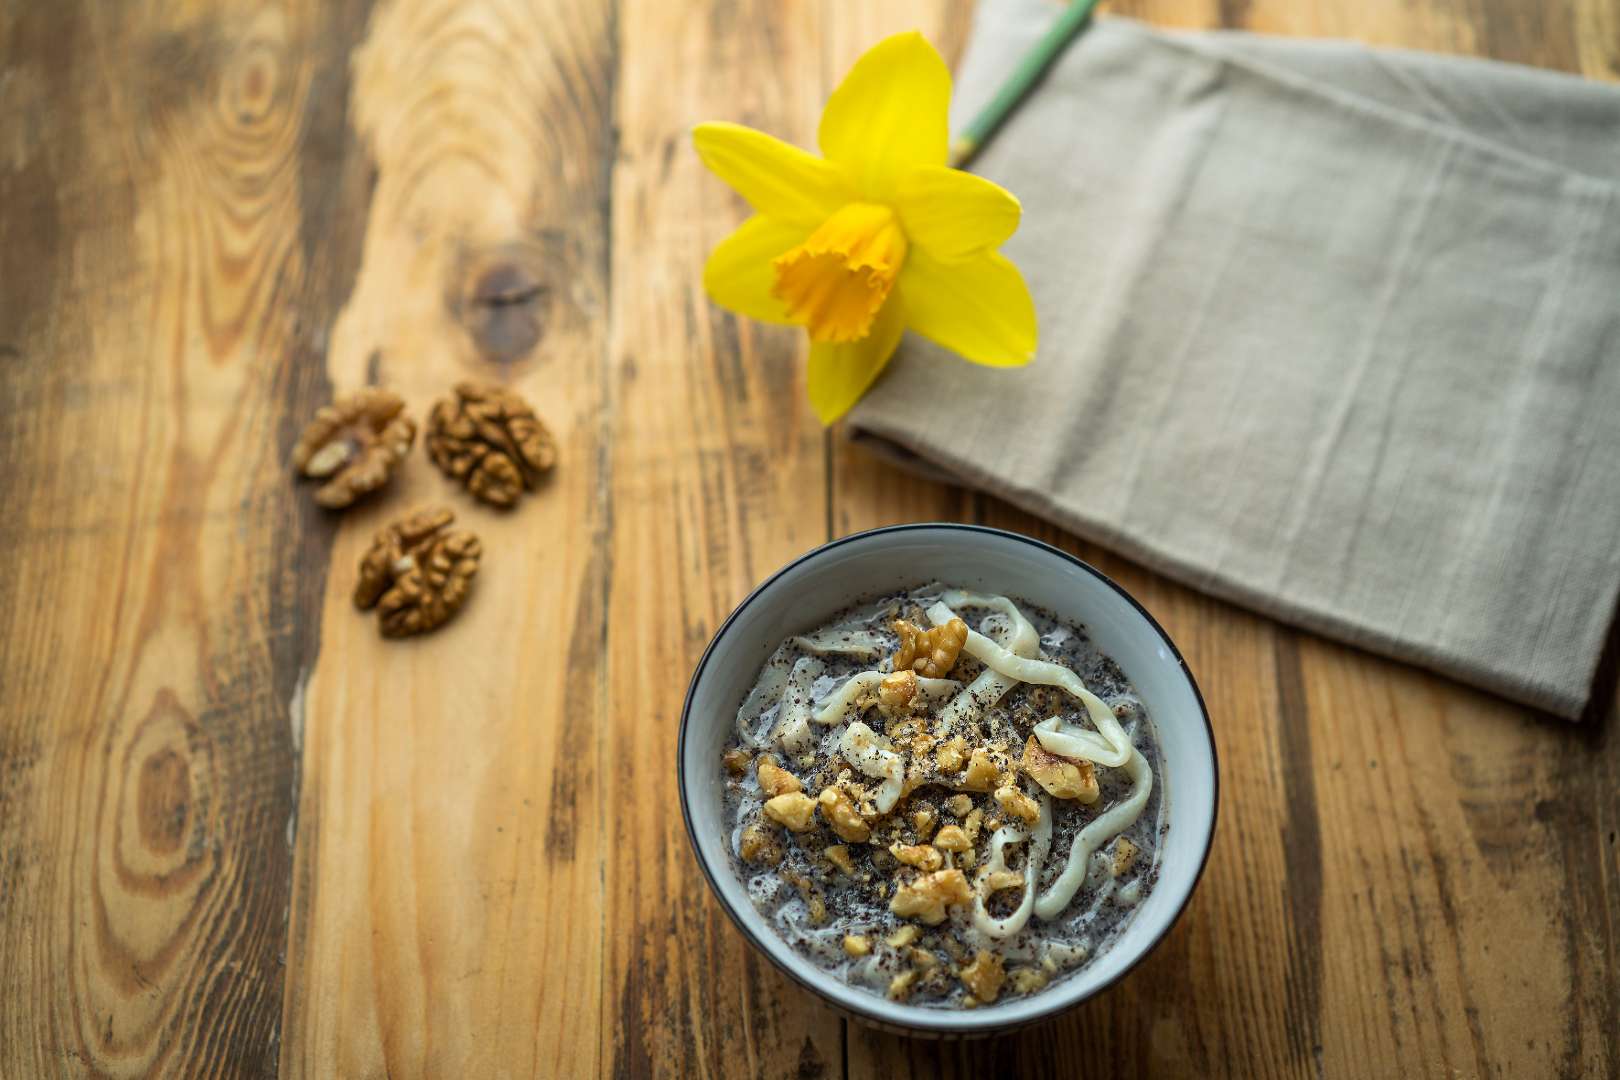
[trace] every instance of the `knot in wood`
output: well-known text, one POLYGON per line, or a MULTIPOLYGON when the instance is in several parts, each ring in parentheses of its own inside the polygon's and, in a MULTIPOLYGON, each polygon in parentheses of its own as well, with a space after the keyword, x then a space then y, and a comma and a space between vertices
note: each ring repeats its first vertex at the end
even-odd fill
POLYGON ((469 332, 487 358, 502 362, 515 360, 531 350, 542 335, 541 305, 548 291, 539 276, 523 257, 498 261, 480 270, 465 293, 461 314, 469 332))

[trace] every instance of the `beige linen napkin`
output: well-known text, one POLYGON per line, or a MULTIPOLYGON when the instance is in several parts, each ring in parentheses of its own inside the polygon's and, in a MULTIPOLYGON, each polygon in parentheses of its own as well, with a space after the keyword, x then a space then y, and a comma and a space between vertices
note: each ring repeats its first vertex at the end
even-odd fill
MULTIPOLYGON (((1101 19, 1073 44, 975 166, 1022 198, 1024 223, 1005 251, 1026 273, 1041 320, 1038 359, 1017 372, 975 368, 913 337, 850 419, 851 437, 911 464, 994 493, 1185 582, 1283 619, 1572 718, 1583 709, 1620 588, 1620 90, 1574 78, 1486 62, 1231 34, 1164 33, 1121 19, 1101 19)), ((1055 13, 1042 0, 985 0, 958 81, 958 121, 982 104, 1055 13)))

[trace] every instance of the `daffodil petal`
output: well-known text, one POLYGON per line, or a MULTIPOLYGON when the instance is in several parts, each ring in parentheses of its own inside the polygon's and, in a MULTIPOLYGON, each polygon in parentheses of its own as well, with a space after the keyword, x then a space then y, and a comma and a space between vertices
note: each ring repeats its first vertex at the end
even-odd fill
POLYGON ((783 302, 771 294, 774 281, 772 260, 801 243, 807 234, 804 228, 756 214, 713 249, 705 265, 703 279, 705 291, 715 303, 737 314, 762 321, 781 324, 795 324, 783 302))
POLYGON ((960 262, 948 263, 935 259, 925 251, 913 249, 908 258, 896 291, 905 294, 907 327, 972 362, 993 366, 1015 366, 1025 364, 1034 356, 1037 342, 1036 316, 1032 299, 1018 269, 999 253, 985 252, 960 262))
POLYGON ((858 341, 838 344, 822 343, 812 344, 808 367, 808 394, 812 407, 823 424, 829 426, 842 417, 869 388, 893 354, 905 329, 906 321, 898 294, 891 294, 868 335, 858 341))
POLYGON ((927 166, 911 169, 899 179, 895 202, 908 240, 941 261, 959 260, 980 251, 997 247, 1015 232, 1022 212, 1018 200, 999 185, 970 173, 939 166, 927 166))
POLYGON ((697 125, 693 130, 694 146, 705 165, 744 198, 758 212, 787 222, 814 227, 851 199, 853 193, 842 167, 759 131, 732 123, 710 122, 697 125))
POLYGON ((817 141, 825 157, 844 166, 859 191, 868 199, 886 200, 892 197, 900 175, 914 166, 945 164, 948 146, 948 111, 952 78, 941 56, 918 31, 896 34, 876 44, 860 57, 827 102, 820 121, 817 141))

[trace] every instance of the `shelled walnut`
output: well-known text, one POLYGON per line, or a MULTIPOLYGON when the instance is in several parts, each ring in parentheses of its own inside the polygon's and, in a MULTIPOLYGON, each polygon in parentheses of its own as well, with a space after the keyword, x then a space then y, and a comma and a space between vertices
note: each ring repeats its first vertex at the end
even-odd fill
POLYGON ((303 476, 327 481, 315 493, 315 501, 324 508, 341 509, 387 484, 415 440, 416 423, 403 414, 404 402, 396 393, 368 386, 345 396, 319 410, 302 433, 292 453, 292 465, 303 476))
POLYGON ((997 954, 981 949, 972 963, 963 968, 960 973, 961 981, 978 1001, 986 1004, 993 1003, 998 997, 1006 978, 1002 958, 997 954))
POLYGON ((878 689, 878 704, 886 712, 892 714, 901 713, 909 707, 916 697, 919 686, 918 677, 915 671, 909 669, 897 670, 883 678, 878 689))
POLYGON ((1119 877, 1129 872, 1134 865, 1140 853, 1140 848, 1126 837, 1120 836, 1115 843, 1114 853, 1112 861, 1111 870, 1113 876, 1119 877))
POLYGON ((944 921, 948 906, 966 903, 974 898, 962 870, 952 868, 924 874, 907 883, 900 885, 889 905, 890 911, 902 918, 912 918, 927 925, 934 926, 944 921))
POLYGON ((1100 792, 1093 765, 1088 761, 1063 758, 1046 751, 1033 735, 1028 738, 1021 761, 1022 769, 1055 799, 1074 799, 1087 804, 1097 802, 1100 792))
POLYGON ((1023 873, 1019 871, 1007 870, 989 872, 984 876, 983 883, 986 891, 990 893, 1013 888, 1022 888, 1025 881, 1023 873))
POLYGON ((900 863, 929 872, 937 871, 944 865, 940 851, 929 845, 903 845, 896 843, 889 846, 889 851, 900 863))
POLYGON ((816 803, 801 792, 795 791, 782 794, 769 799, 764 804, 763 809, 766 816, 794 832, 805 832, 813 828, 816 803))
POLYGON ((481 547, 476 535, 465 531, 446 531, 454 516, 449 509, 422 510, 381 530, 361 562, 353 600, 361 610, 377 607, 383 637, 401 637, 430 632, 449 620, 463 606, 480 561, 481 547))
POLYGON ((464 382, 454 387, 454 397, 437 402, 430 413, 425 440, 430 459, 447 475, 462 481, 475 497, 497 507, 512 507, 524 490, 535 488, 540 475, 555 467, 557 455, 553 437, 528 404, 512 390, 498 386, 464 382))
POLYGON ((892 627, 899 637, 899 647, 893 659, 892 671, 914 670, 923 677, 944 678, 954 666, 968 637, 968 628, 961 618, 952 618, 945 624, 926 630, 905 620, 896 620, 892 627))
POLYGON ((1022 819, 1026 824, 1034 824, 1041 815, 1040 805, 1019 789, 1016 785, 1008 784, 996 789, 993 796, 1005 813, 1022 819))
POLYGON ((770 865, 777 865, 783 857, 783 850, 770 829, 756 821, 743 829, 740 838, 739 854, 745 861, 770 865))
POLYGON ((969 758, 967 770, 964 774, 961 781, 962 786, 973 791, 988 791, 993 787, 999 776, 999 771, 995 764, 984 750, 974 749, 969 758))
POLYGON ((850 843, 864 843, 871 837, 871 828, 859 814, 848 793, 839 787, 829 786, 821 791, 818 800, 822 816, 841 839, 850 843))
POLYGON ((847 875, 853 876, 855 872, 855 867, 848 848, 843 845, 830 845, 823 850, 824 857, 842 872, 847 875))
POLYGON ((771 755, 765 755, 760 760, 756 768, 756 774, 758 782, 767 795, 771 797, 801 791, 803 786, 798 779, 779 766, 771 755))

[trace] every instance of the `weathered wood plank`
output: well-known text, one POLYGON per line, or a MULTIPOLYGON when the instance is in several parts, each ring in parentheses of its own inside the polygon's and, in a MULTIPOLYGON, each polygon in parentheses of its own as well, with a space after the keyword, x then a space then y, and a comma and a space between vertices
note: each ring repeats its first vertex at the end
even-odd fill
POLYGON ((621 9, 620 149, 614 175, 612 592, 605 699, 615 778, 606 802, 609 843, 605 1012, 601 1031, 603 1060, 616 1075, 838 1075, 842 1070, 841 1023, 751 951, 707 894, 683 833, 670 757, 685 681, 714 628, 754 584, 783 561, 826 538, 826 439, 803 405, 800 343, 794 334, 736 319, 709 304, 699 283, 706 251, 744 219, 745 208, 697 162, 687 131, 696 120, 724 117, 809 143, 825 87, 819 43, 825 28, 821 9, 768 3, 671 5, 653 0, 629 0, 621 9))
POLYGON ((346 284, 349 233, 334 212, 345 198, 323 161, 342 140, 348 13, 224 3, 201 12, 165 5, 14 6, 5 13, 0 88, 7 117, 0 156, 0 446, 7 506, 0 699, 0 1075, 269 1075, 276 1069, 296 758, 288 704, 316 646, 313 602, 322 589, 327 531, 310 505, 288 487, 282 461, 294 435, 289 417, 325 395, 324 377, 309 360, 346 284))
POLYGON ((322 616, 323 649, 302 704, 305 742, 281 1070, 285 1076, 584 1075, 597 1069, 604 853, 600 803, 605 564, 607 165, 612 152, 613 31, 609 13, 595 3, 455 3, 448 0, 395 0, 379 8, 355 57, 350 115, 376 172, 358 281, 334 328, 326 367, 339 390, 374 381, 399 389, 419 417, 461 377, 503 380, 531 398, 559 440, 557 475, 508 514, 485 509, 435 471, 420 450, 410 458, 391 496, 343 518, 322 616), (386 642, 350 602, 355 564, 374 530, 412 505, 445 503, 484 540, 485 559, 466 611, 434 636, 386 642), (481 285, 522 282, 518 303, 489 305, 481 285))

